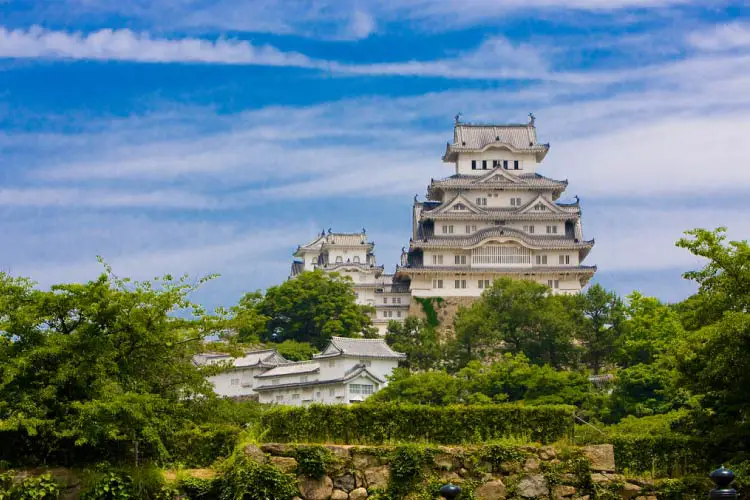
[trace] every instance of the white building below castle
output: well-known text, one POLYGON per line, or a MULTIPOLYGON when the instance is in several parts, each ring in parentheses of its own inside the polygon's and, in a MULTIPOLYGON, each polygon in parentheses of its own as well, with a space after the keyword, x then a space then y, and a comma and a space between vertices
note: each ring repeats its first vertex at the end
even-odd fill
POLYGON ((328 404, 339 404, 361 402, 387 385, 387 378, 406 355, 392 350, 382 339, 361 339, 333 337, 326 349, 309 361, 293 362, 285 359, 274 350, 267 350, 251 352, 240 358, 233 358, 224 354, 205 354, 195 357, 196 365, 224 363, 230 365, 226 371, 208 378, 218 395, 226 397, 243 397, 256 398, 262 403, 271 403, 297 406, 315 403, 328 404))

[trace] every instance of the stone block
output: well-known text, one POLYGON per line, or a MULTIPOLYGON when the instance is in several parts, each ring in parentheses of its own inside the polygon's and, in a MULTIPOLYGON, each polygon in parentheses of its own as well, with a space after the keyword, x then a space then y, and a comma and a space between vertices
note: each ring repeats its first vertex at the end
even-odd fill
POLYGON ((286 444, 274 443, 261 444, 260 448, 263 452, 273 456, 294 456, 294 448, 290 445, 286 444))
POLYGON ((502 500, 506 498, 506 487, 502 481, 498 480, 494 480, 484 484, 475 489, 474 495, 477 500, 502 500))
POLYGON ((334 489, 331 495, 330 499, 333 500, 347 500, 349 496, 348 493, 338 489, 334 489))
POLYGON ((334 487, 342 490, 348 492, 353 491, 356 487, 356 480, 354 474, 345 474, 333 478, 334 487))
POLYGON ((296 471, 298 464, 294 458, 288 457, 271 456, 269 459, 270 463, 279 468, 282 472, 287 473, 293 473, 296 471))
POLYGON ((575 487, 564 485, 557 485, 552 488, 552 500, 561 500, 567 497, 572 497, 577 491, 575 487))
POLYGON ((333 492, 333 483, 330 477, 326 476, 320 479, 312 478, 305 476, 298 476, 298 487, 300 492, 305 500, 328 500, 331 496, 333 492))
POLYGON ((519 495, 525 498, 534 498, 549 494, 548 485, 546 479, 542 474, 530 474, 523 477, 519 482, 517 486, 517 491, 519 495))
POLYGON ((526 471, 538 471, 540 467, 540 465, 539 461, 535 458, 528 458, 525 462, 523 468, 526 471))
POLYGON ((364 488, 358 488, 350 492, 349 496, 349 500, 362 500, 366 498, 367 498, 368 494, 366 489, 364 488))
POLYGON ((640 486, 630 483, 626 483, 620 488, 619 493, 622 499, 628 500, 634 498, 639 495, 642 489, 640 486))
POLYGON ((250 444, 245 446, 244 450, 244 454, 249 457, 254 461, 260 463, 264 463, 267 458, 264 452, 258 446, 253 444, 250 444))
POLYGON ((384 466, 373 467, 365 470, 364 474, 368 490, 378 489, 383 490, 387 489, 390 479, 391 472, 389 465, 382 465, 384 466))
POLYGON ((590 462, 592 471, 615 471, 615 462, 613 444, 601 444, 599 445, 591 445, 583 447, 583 453, 590 462))
POLYGON ((380 461, 378 457, 368 453, 358 450, 352 450, 352 462, 355 468, 362 470, 380 465, 380 461))

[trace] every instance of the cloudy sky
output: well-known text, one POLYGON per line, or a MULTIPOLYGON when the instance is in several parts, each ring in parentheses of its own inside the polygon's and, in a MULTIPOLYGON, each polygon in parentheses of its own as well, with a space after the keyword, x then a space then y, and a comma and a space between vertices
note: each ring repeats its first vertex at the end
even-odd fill
POLYGON ((417 192, 421 198, 430 179, 451 175, 451 167, 440 162, 457 111, 472 122, 523 122, 533 110, 540 139, 552 147, 539 172, 570 182, 565 197, 581 196, 585 236, 598 242, 586 262, 599 265, 597 281, 624 294, 634 289, 674 302, 694 290, 680 275, 700 263, 673 244, 687 228, 727 226, 731 237, 744 240, 750 232, 750 9, 744 1, 634 0, 129 0, 0 0, 0 270, 34 278, 40 285, 93 278, 102 270, 94 257, 101 254, 119 274, 145 279, 166 273, 221 274, 198 298, 208 305, 232 305, 242 293, 278 283, 287 277, 293 249, 323 229, 354 232, 364 226, 376 245, 377 259, 391 269, 409 238, 411 201, 417 192))

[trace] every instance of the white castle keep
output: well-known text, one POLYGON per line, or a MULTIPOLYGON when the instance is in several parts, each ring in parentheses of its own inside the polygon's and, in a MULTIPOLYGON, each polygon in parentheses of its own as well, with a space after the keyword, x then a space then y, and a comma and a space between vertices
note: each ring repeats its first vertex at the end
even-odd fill
POLYGON ((365 233, 321 233, 315 240, 297 249, 291 275, 316 268, 351 276, 359 303, 376 306, 374 323, 382 333, 390 320, 404 320, 412 297, 478 297, 496 278, 504 276, 535 281, 550 287, 552 293, 578 294, 596 272, 596 266, 582 265, 595 242, 583 237, 580 205, 577 195, 574 203, 562 203, 558 201, 567 187, 567 181, 555 180, 537 173, 537 168, 549 151, 549 145, 538 143, 533 114, 527 124, 483 125, 463 123, 456 119, 452 143, 448 143, 442 160, 456 167, 454 175, 430 182, 425 201, 414 200, 412 235, 394 275, 384 274, 382 266, 376 266, 372 243, 367 241, 365 233))

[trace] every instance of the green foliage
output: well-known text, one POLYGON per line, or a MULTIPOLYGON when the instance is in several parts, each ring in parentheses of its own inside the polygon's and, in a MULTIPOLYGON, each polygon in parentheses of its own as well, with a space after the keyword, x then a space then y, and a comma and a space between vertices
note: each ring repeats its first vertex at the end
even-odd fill
POLYGON ((165 436, 188 420, 194 401, 212 400, 213 393, 202 372, 192 364, 192 356, 200 350, 202 337, 212 331, 218 323, 186 298, 198 287, 184 278, 175 281, 169 276, 155 282, 140 283, 118 278, 108 270, 99 279, 83 284, 54 285, 49 291, 36 290, 29 281, 0 273, 0 440, 11 445, 0 450, 0 458, 21 462, 43 459, 60 462, 128 459, 135 461, 167 455, 165 436))
POLYGON ((508 353, 495 363, 483 365, 475 360, 454 375, 439 371, 414 374, 401 370, 395 372, 388 386, 373 396, 371 401, 382 401, 437 405, 456 404, 478 404, 508 401, 524 401, 530 404, 567 404, 582 405, 591 398, 593 388, 586 374, 578 371, 559 371, 547 365, 542 366, 530 364, 523 354, 515 355, 508 353))
POLYGON ((521 463, 529 455, 516 444, 511 442, 503 442, 502 440, 492 442, 483 447, 481 453, 481 460, 487 462, 492 468, 492 472, 498 472, 503 464, 521 463))
POLYGON ((231 316, 226 323, 226 328, 236 334, 235 340, 242 343, 257 343, 267 330, 267 325, 270 318, 259 312, 258 306, 264 297, 260 291, 245 293, 236 305, 230 308, 231 316))
POLYGON ((108 472, 103 475, 85 491, 81 495, 81 500, 127 500, 131 498, 135 498, 133 494, 133 482, 131 477, 127 474, 114 472, 108 472))
POLYGON ((674 343, 685 335, 678 315, 673 308, 663 304, 658 299, 651 297, 646 297, 637 292, 633 292, 627 298, 626 313, 627 321, 621 335, 616 339, 617 349, 617 363, 624 368, 640 364, 652 364, 665 354, 674 343))
POLYGON ((506 404, 481 406, 427 406, 372 403, 367 402, 354 406, 332 405, 312 405, 308 407, 276 407, 263 414, 262 422, 269 429, 267 439, 271 441, 286 442, 369 444, 379 444, 391 442, 428 442, 446 444, 470 443, 511 436, 525 436, 535 441, 551 442, 569 435, 573 428, 573 408, 568 406, 506 404))
POLYGON ((581 314, 576 331, 577 338, 584 347, 583 359, 596 375, 605 364, 614 360, 616 356, 616 344, 626 328, 626 318, 624 305, 616 294, 606 291, 599 283, 587 288, 586 292, 574 299, 580 303, 580 310, 581 314))
POLYGON ((191 500, 215 500, 219 498, 219 492, 221 481, 220 479, 211 479, 192 477, 188 476, 179 480, 177 485, 178 491, 182 492, 185 496, 191 500))
POLYGON ((228 457, 234 449, 242 429, 236 424, 213 423, 189 427, 179 430, 170 437, 169 447, 171 452, 171 461, 189 467, 203 467, 211 465, 218 457, 228 457))
POLYGON ((279 353, 281 355, 287 359, 294 361, 302 361, 312 359, 313 354, 318 352, 313 345, 305 342, 298 342, 294 340, 286 340, 278 344, 274 345, 274 347, 279 353))
POLYGON ((268 289, 265 296, 256 306, 258 313, 269 318, 266 324, 266 332, 261 336, 262 340, 270 340, 272 333, 279 332, 282 338, 311 343, 319 349, 324 347, 332 336, 350 337, 369 333, 373 330, 370 317, 371 307, 358 305, 350 280, 335 273, 326 273, 318 269, 310 272, 304 272, 292 279, 268 289))
POLYGON ((439 326, 440 322, 435 308, 435 304, 440 305, 443 300, 441 297, 414 297, 413 299, 417 301, 421 306, 426 317, 426 324, 430 327, 435 328, 439 326))
POLYGON ((460 308, 454 320, 455 338, 448 349, 455 369, 460 369, 472 361, 490 359, 498 352, 522 353, 532 362, 538 364, 549 364, 558 367, 574 365, 578 355, 577 349, 572 342, 576 324, 571 313, 570 298, 550 295, 548 287, 531 281, 502 278, 495 281, 490 289, 486 290, 480 299, 467 308, 460 308))
POLYGON ((298 464, 298 471, 312 478, 320 478, 326 475, 327 468, 335 461, 331 453, 327 448, 320 446, 303 446, 297 448, 295 452, 295 457, 298 464))
POLYGON ((626 416, 630 415, 639 417, 670 412, 686 401, 680 398, 674 387, 674 373, 657 365, 637 364, 617 372, 617 379, 611 396, 609 421, 617 421, 626 416))
POLYGON ((241 454, 237 454, 223 464, 218 496, 222 500, 287 500, 297 495, 296 478, 292 475, 284 473, 271 464, 260 464, 241 454))
POLYGON ((390 321, 384 340, 397 352, 402 352, 407 355, 406 359, 400 362, 400 366, 416 370, 429 370, 438 367, 441 363, 443 353, 436 329, 423 320, 410 316, 403 322, 390 321))
POLYGON ((434 456, 434 451, 417 445, 398 446, 392 453, 389 458, 389 462, 391 467, 391 477, 389 485, 389 495, 393 498, 402 498, 424 480, 424 468, 432 464, 434 456))
POLYGON ((56 500, 60 495, 60 488, 58 484, 49 473, 44 474, 34 477, 28 477, 17 483, 13 482, 15 473, 11 470, 0 474, 0 500, 56 500))
POLYGON ((676 245, 690 251, 693 255, 707 259, 708 263, 701 270, 685 272, 684 278, 696 281, 700 288, 689 309, 683 312, 691 329, 699 328, 719 321, 724 313, 728 311, 747 313, 750 309, 750 246, 746 240, 725 242, 726 228, 720 227, 713 231, 702 229, 696 229, 686 232, 687 237, 680 239, 676 245))

